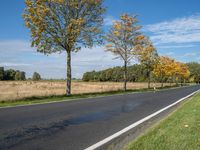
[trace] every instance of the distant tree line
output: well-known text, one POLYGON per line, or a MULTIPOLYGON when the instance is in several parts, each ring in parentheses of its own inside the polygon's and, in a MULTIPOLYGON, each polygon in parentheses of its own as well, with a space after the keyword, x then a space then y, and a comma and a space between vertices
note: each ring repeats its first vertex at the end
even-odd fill
MULTIPOLYGON (((123 70, 125 68, 121 67, 113 67, 115 68, 111 68, 100 71, 93 71, 84 73, 83 76, 82 80, 86 82, 92 81, 101 82, 108 82, 106 81, 113 82, 120 82, 124 81, 123 70)), ((127 81, 130 82, 147 82, 149 73, 147 68, 144 65, 140 64, 137 64, 127 67, 127 81)), ((200 81, 200 64, 199 64, 195 62, 185 64, 187 65, 190 72, 190 75, 185 82, 192 82, 199 83, 200 81)), ((159 78, 153 74, 151 74, 151 80, 155 82, 171 82, 171 78, 167 77, 168 76, 163 76, 163 79, 159 78)), ((180 83, 185 81, 181 78, 178 78, 176 81, 180 83)))
MULTIPOLYGON (((109 81, 116 82, 120 82, 124 81, 124 67, 118 67, 111 68, 104 70, 100 71, 96 71, 88 72, 84 73, 82 80, 87 82, 90 81, 99 81, 104 82, 109 81)), ((130 82, 139 82, 146 81, 147 78, 145 77, 146 71, 142 65, 136 64, 135 65, 127 67, 127 81, 130 82)))
MULTIPOLYGON (((4 67, 0 67, 0 81, 4 81, 8 80, 13 81, 21 81, 26 80, 26 73, 23 71, 16 70, 12 69, 5 70, 4 67)), ((32 78, 30 78, 31 80, 36 81, 41 80, 41 75, 39 73, 35 72, 34 71, 32 78)))
POLYGON ((18 81, 22 80, 26 80, 26 73, 24 71, 14 70, 15 69, 4 70, 4 67, 0 67, 0 80, 18 80, 18 81))

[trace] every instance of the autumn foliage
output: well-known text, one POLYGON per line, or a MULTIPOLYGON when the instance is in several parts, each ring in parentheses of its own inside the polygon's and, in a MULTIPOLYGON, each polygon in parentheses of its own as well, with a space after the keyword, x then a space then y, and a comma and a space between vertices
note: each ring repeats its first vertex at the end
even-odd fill
POLYGON ((66 91, 67 95, 71 95, 71 53, 76 52, 81 49, 81 46, 90 47, 96 44, 102 44, 102 34, 103 14, 105 11, 102 0, 25 0, 26 6, 25 11, 23 15, 25 22, 25 24, 30 30, 32 42, 32 46, 37 47, 37 51, 46 54, 65 51, 67 55, 67 87, 66 91))
POLYGON ((185 64, 176 61, 168 57, 161 56, 159 57, 156 49, 151 41, 141 31, 141 27, 138 23, 138 17, 125 14, 121 15, 120 19, 114 22, 107 34, 103 36, 102 25, 103 27, 103 16, 106 8, 103 5, 103 0, 25 0, 26 7, 23 15, 25 23, 31 34, 32 46, 37 48, 37 51, 46 54, 66 52, 67 72, 66 94, 71 95, 71 80, 72 76, 71 59, 72 52, 78 52, 82 46, 90 48, 95 45, 102 45, 104 38, 106 42, 106 50, 110 52, 123 61, 123 67, 124 89, 126 92, 127 76, 127 68, 132 59, 136 59, 147 71, 148 84, 150 88, 151 79, 153 75, 158 78, 159 78, 162 83, 167 80, 165 79, 175 82, 183 81, 190 76, 190 72, 185 64))
POLYGON ((136 47, 144 37, 140 32, 141 26, 138 25, 138 23, 137 16, 131 16, 127 14, 123 14, 120 18, 120 21, 117 21, 113 23, 113 25, 108 33, 105 37, 106 40, 108 44, 106 46, 107 51, 109 51, 113 53, 116 57, 124 61, 124 89, 126 92, 127 73, 127 66, 130 62, 132 58, 136 57, 136 47))
POLYGON ((179 62, 175 61, 175 60, 168 57, 162 56, 160 56, 159 59, 158 63, 156 64, 154 69, 153 72, 155 76, 159 78, 162 83, 167 79, 172 81, 170 82, 178 82, 180 79, 180 81, 184 81, 189 78, 190 74, 190 72, 186 64, 179 62))

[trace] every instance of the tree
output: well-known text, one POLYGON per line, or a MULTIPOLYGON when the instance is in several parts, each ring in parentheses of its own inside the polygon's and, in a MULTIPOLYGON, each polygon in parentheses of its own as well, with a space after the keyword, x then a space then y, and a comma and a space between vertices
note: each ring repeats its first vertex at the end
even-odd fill
POLYGON ((4 67, 0 67, 0 80, 4 80, 4 67))
POLYGON ((143 65, 146 70, 148 81, 148 88, 150 88, 151 78, 151 73, 153 70, 155 65, 157 64, 158 60, 158 55, 157 51, 153 45, 149 38, 144 38, 143 43, 143 44, 138 45, 138 47, 136 49, 138 52, 137 51, 138 57, 139 62, 143 65))
POLYGON ((185 84, 185 81, 189 78, 190 74, 190 72, 187 65, 183 63, 179 62, 176 62, 177 67, 176 67, 175 71, 176 69, 176 77, 180 79, 179 80, 181 81, 182 84, 184 82, 185 84))
POLYGON ((196 62, 190 62, 192 63, 187 63, 188 68, 190 72, 190 78, 193 78, 193 81, 196 83, 200 83, 200 64, 199 64, 196 62))
POLYGON ((20 71, 20 79, 22 80, 26 80, 26 73, 22 71, 21 73, 20 71))
POLYGON ((4 73, 4 79, 7 80, 15 80, 15 77, 16 71, 12 69, 8 69, 10 70, 6 70, 4 73))
POLYGON ((37 81, 41 80, 41 77, 39 73, 35 72, 34 71, 32 78, 33 81, 37 81))
POLYGON ((16 71, 15 78, 15 80, 21 80, 20 75, 21 77, 20 71, 16 71))
POLYGON ((108 43, 106 46, 107 51, 109 51, 113 53, 113 54, 117 56, 116 58, 119 58, 123 60, 124 62, 124 89, 126 92, 127 76, 127 66, 130 61, 134 56, 135 54, 135 50, 134 48, 139 42, 143 37, 139 31, 141 27, 136 24, 138 23, 137 16, 132 17, 127 14, 123 14, 120 21, 116 21, 113 25, 105 38, 108 43))
POLYGON ((15 78, 15 80, 26 80, 25 73, 26 72, 16 71, 15 78))
POLYGON ((86 47, 91 47, 95 44, 102 44, 101 36, 101 27, 103 23, 103 16, 105 9, 103 6, 103 0, 26 0, 26 8, 24 14, 24 18, 26 26, 30 29, 31 33, 32 41, 32 46, 37 47, 37 51, 46 54, 65 51, 67 55, 67 85, 66 94, 69 95, 71 94, 71 53, 76 52, 80 50, 82 45, 86 47))
POLYGON ((163 84, 164 80, 166 80, 170 78, 168 77, 172 77, 174 70, 174 60, 168 57, 162 56, 160 56, 158 60, 158 62, 155 66, 153 72, 154 75, 160 79, 161 85, 163 88, 163 84))

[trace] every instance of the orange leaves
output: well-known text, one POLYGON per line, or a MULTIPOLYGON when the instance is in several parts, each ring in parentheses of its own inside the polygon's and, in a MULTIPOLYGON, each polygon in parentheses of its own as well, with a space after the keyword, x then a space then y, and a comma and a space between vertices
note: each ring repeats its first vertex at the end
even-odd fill
POLYGON ((129 62, 131 58, 135 57, 136 53, 135 52, 135 48, 139 42, 138 41, 144 37, 139 35, 141 34, 139 31, 141 27, 137 25, 138 20, 137 22, 136 16, 130 16, 127 14, 123 14, 122 16, 121 14, 120 20, 113 23, 113 25, 111 28, 111 29, 105 38, 107 40, 108 44, 112 44, 112 48, 107 46, 106 47, 107 51, 110 51, 117 55, 125 61, 129 62))
POLYGON ((69 33, 67 34, 68 38, 68 43, 73 43, 71 44, 75 43, 77 38, 80 34, 82 28, 82 24, 86 21, 82 18, 78 18, 80 19, 71 19, 69 24, 68 25, 66 29, 66 33, 69 33))
POLYGON ((31 7, 33 4, 34 3, 30 0, 26 0, 25 3, 28 7, 31 7))
POLYGON ((140 35, 136 37, 136 40, 139 41, 143 40, 145 37, 144 35, 140 35))
POLYGON ((153 72, 157 77, 161 77, 162 78, 170 76, 172 72, 170 71, 174 71, 171 66, 174 60, 169 58, 170 57, 166 57, 163 56, 159 57, 159 60, 158 65, 157 63, 153 71, 153 72))
POLYGON ((182 78, 186 79, 190 76, 190 72, 187 65, 179 62, 177 62, 176 75, 182 78))
POLYGON ((113 28, 117 30, 121 30, 122 26, 120 22, 116 21, 114 24, 113 28))
POLYGON ((190 73, 186 64, 179 62, 175 61, 175 60, 168 57, 161 56, 160 58, 159 56, 159 62, 156 66, 153 72, 154 72, 154 74, 158 77, 162 77, 160 76, 170 78, 175 77, 176 79, 180 78, 181 79, 187 79, 190 75, 190 73))
POLYGON ((125 13, 126 14, 121 15, 120 19, 125 22, 126 22, 127 26, 132 26, 130 25, 134 22, 138 22, 137 18, 136 20, 136 15, 135 17, 129 16, 129 15, 125 13))

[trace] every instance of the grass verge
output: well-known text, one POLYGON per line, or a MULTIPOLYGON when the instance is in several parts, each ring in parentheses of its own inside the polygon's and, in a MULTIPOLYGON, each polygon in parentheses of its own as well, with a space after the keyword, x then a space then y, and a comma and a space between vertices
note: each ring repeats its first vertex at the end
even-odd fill
MULTIPOLYGON (((0 101, 0 107, 16 106, 23 105, 38 104, 52 102, 56 102, 70 100, 68 101, 75 100, 80 100, 86 98, 93 98, 97 97, 108 96, 120 94, 125 94, 141 92, 148 92, 153 91, 155 90, 151 89, 143 88, 145 89, 140 89, 128 90, 125 92, 121 90, 117 91, 111 91, 99 93, 95 93, 81 94, 77 94, 69 96, 64 95, 54 96, 56 95, 48 96, 43 96, 31 97, 17 100, 13 100, 9 101, 9 100, 4 101, 0 101)), ((172 87, 167 86, 163 88, 158 88, 157 91, 162 90, 164 90, 172 88, 176 88, 176 86, 170 86, 172 87)))
POLYGON ((183 103, 180 108, 173 113, 166 119, 162 121, 147 131, 147 133, 143 135, 128 145, 125 149, 126 150, 200 150, 200 97, 200 93, 198 93, 190 100, 183 103))

